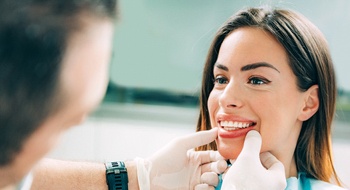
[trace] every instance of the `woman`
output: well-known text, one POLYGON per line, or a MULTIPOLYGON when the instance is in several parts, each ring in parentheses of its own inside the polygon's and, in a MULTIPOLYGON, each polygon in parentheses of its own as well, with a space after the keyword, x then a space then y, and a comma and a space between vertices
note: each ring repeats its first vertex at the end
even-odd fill
POLYGON ((318 28, 300 14, 289 10, 265 8, 252 8, 240 11, 229 19, 218 31, 211 45, 204 69, 201 94, 200 116, 197 126, 197 131, 219 127, 219 135, 216 142, 199 148, 201 150, 218 150, 226 159, 236 159, 242 149, 245 135, 251 130, 257 130, 262 136, 262 145, 261 152, 269 151, 284 164, 289 189, 293 186, 305 187, 309 185, 313 187, 328 186, 339 187, 328 183, 333 181, 340 186, 340 182, 334 169, 331 148, 331 125, 335 111, 336 85, 333 65, 326 40, 318 28))

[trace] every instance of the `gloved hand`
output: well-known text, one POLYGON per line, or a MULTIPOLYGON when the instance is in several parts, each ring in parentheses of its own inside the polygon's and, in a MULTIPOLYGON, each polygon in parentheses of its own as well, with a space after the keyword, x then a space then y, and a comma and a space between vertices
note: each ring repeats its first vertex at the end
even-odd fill
MULTIPOLYGON (((216 151, 195 151, 190 149, 209 143, 215 140, 217 136, 217 129, 211 129, 213 130, 199 132, 189 135, 177 138, 172 141, 149 158, 144 160, 139 158, 136 159, 139 184, 141 190, 151 190, 161 189, 163 190, 178 189, 184 190, 189 189, 215 189, 211 184, 200 184, 206 182, 201 180, 202 173, 209 172, 221 173, 226 170, 227 166, 226 162, 222 156, 216 151)), ((204 180, 215 181, 215 179, 208 179, 204 176, 204 180)), ((214 177, 219 178, 216 174, 214 177)))
POLYGON ((245 140, 244 146, 240 154, 235 161, 231 162, 232 165, 224 176, 222 185, 221 190, 244 190, 242 189, 257 190, 265 189, 274 190, 284 190, 286 186, 286 181, 285 172, 283 164, 274 157, 271 153, 267 152, 261 153, 259 158, 260 151, 262 142, 260 134, 257 131, 253 130, 247 133, 245 140))

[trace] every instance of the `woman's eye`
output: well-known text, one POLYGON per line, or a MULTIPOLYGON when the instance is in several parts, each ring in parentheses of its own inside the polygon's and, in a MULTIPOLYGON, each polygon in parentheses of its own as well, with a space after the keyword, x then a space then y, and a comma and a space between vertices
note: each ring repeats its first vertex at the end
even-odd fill
POLYGON ((250 79, 249 77, 248 83, 254 85, 261 85, 270 83, 270 81, 266 79, 264 79, 257 77, 251 77, 250 79))
POLYGON ((228 82, 228 81, 225 77, 221 76, 217 76, 216 78, 215 76, 214 83, 217 84, 227 84, 228 82))

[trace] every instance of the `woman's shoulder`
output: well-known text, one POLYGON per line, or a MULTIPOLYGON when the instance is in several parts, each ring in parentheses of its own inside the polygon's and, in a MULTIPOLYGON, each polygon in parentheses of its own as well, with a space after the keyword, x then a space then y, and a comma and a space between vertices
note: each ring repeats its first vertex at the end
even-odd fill
POLYGON ((336 185, 319 180, 311 178, 309 178, 303 173, 299 173, 298 178, 294 177, 287 179, 287 186, 286 190, 345 190, 345 188, 340 187, 336 185))

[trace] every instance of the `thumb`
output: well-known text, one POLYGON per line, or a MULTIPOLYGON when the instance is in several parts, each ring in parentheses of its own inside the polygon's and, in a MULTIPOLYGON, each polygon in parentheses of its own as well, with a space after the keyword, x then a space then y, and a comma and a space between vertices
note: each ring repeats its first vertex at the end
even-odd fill
POLYGON ((284 173, 284 166, 274 155, 269 152, 264 152, 260 154, 260 156, 261 162, 265 168, 271 171, 280 171, 284 173))
POLYGON ((218 131, 217 127, 214 128, 210 130, 197 132, 196 133, 185 136, 178 139, 185 149, 187 150, 213 142, 217 137, 218 133, 218 131))
POLYGON ((248 132, 245 138, 244 145, 242 150, 240 154, 240 155, 245 156, 251 157, 252 154, 254 158, 259 158, 260 151, 262 142, 261 137, 261 135, 256 130, 252 130, 248 132))

